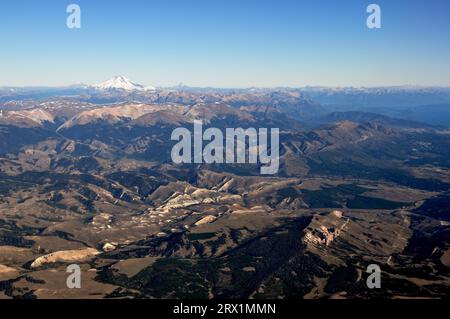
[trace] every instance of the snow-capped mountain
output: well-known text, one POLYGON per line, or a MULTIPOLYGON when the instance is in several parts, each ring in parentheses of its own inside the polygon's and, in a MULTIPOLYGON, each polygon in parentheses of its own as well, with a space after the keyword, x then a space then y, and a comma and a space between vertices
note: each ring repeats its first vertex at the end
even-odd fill
POLYGON ((115 90, 136 91, 154 91, 155 89, 156 88, 150 86, 146 87, 140 84, 135 83, 123 76, 115 76, 109 80, 106 81, 99 84, 94 85, 93 87, 98 90, 115 90))

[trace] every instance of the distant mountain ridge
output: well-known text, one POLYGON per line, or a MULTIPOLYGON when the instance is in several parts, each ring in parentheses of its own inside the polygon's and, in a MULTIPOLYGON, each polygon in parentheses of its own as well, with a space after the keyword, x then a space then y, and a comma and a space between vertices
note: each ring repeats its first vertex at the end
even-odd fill
POLYGON ((326 87, 308 87, 300 88, 299 91, 307 97, 321 104, 339 107, 350 108, 374 108, 397 107, 411 107, 425 105, 450 104, 450 87, 400 86, 393 86, 391 87, 344 87, 340 88, 326 87))
MULTIPOLYGON (((450 126, 450 88, 442 87, 401 86, 389 87, 350 87, 336 88, 332 87, 272 88, 225 89, 215 88, 194 88, 182 84, 169 88, 146 86, 134 82, 123 76, 118 75, 104 82, 93 85, 78 84, 59 88, 0 88, 0 110, 18 111, 35 108, 40 105, 54 109, 61 104, 69 106, 57 112, 58 117, 65 113, 63 121, 79 113, 78 110, 86 110, 98 107, 126 104, 173 104, 186 106, 207 105, 213 108, 217 105, 226 105, 268 117, 281 116, 289 117, 311 127, 321 122, 332 113, 339 119, 374 120, 374 116, 369 113, 412 122, 443 126, 450 126)), ((408 126, 414 123, 402 123, 408 126)), ((331 118, 324 121, 329 122, 331 118)))

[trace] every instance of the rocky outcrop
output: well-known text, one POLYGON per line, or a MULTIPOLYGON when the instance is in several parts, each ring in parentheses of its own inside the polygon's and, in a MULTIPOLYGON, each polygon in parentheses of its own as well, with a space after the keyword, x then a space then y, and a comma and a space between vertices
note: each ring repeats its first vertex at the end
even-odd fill
POLYGON ((201 219, 195 223, 195 226, 199 226, 205 224, 211 223, 215 221, 218 218, 212 215, 209 215, 201 219))
POLYGON ((66 263, 79 262, 83 262, 91 259, 101 253, 97 250, 92 248, 87 248, 80 250, 74 250, 60 251, 45 255, 38 258, 31 264, 31 268, 38 268, 44 266, 42 265, 50 264, 58 262, 66 263))
MULTIPOLYGON (((167 212, 178 209, 182 209, 201 204, 223 204, 235 202, 241 202, 243 198, 239 195, 236 195, 223 193, 202 188, 197 188, 189 185, 185 187, 174 192, 163 201, 156 210, 158 211, 167 212)), ((164 186, 159 189, 161 190, 168 187, 164 186)))
POLYGON ((102 248, 103 251, 106 252, 110 252, 116 250, 117 247, 116 243, 105 243, 102 248))
POLYGON ((310 225, 305 232, 304 241, 306 244, 321 245, 328 246, 340 235, 342 231, 348 223, 348 219, 347 221, 342 220, 344 214, 340 211, 335 210, 324 216, 315 216, 310 225))
POLYGON ((339 236, 339 231, 333 228, 328 228, 324 226, 320 226, 319 228, 313 230, 306 233, 305 236, 305 241, 308 243, 323 245, 329 246, 327 245, 329 245, 333 242, 335 238, 339 236))

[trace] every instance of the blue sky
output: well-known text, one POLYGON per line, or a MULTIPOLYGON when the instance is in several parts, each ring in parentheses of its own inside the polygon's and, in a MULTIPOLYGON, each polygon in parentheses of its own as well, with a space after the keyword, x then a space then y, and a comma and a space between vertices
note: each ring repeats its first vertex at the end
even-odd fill
POLYGON ((116 74, 124 75, 137 82, 149 85, 174 85, 181 82, 193 86, 238 87, 259 86, 263 87, 320 85, 331 86, 431 85, 450 86, 450 1, 446 0, 238 0, 52 0, 1 0, 0 8, 0 86, 46 85, 55 86, 82 82, 90 84, 105 80, 116 74), (371 30, 366 27, 366 7, 372 3, 380 4, 382 11, 382 30, 371 30), (71 3, 79 4, 82 11, 82 29, 72 31, 66 27, 66 7, 71 3))

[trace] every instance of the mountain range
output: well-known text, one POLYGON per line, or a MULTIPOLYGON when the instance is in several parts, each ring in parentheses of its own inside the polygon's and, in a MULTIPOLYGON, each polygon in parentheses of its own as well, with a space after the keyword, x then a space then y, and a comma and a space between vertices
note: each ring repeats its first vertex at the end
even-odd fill
POLYGON ((15 110, 30 107, 26 102, 31 100, 35 101, 44 100, 48 103, 50 99, 61 100, 62 96, 68 99, 74 97, 74 103, 82 102, 91 103, 95 105, 129 103, 157 103, 170 102, 184 104, 225 102, 231 106, 248 107, 268 106, 276 108, 283 108, 283 113, 290 112, 290 115, 303 117, 310 121, 320 116, 334 112, 360 112, 377 114, 399 119, 436 125, 448 126, 450 122, 450 88, 442 87, 429 87, 411 86, 355 88, 351 87, 344 88, 322 87, 282 88, 267 89, 263 88, 235 89, 200 88, 190 87, 183 84, 174 87, 162 88, 156 88, 135 83, 123 76, 116 76, 100 84, 89 85, 79 84, 67 87, 53 88, 0 88, 0 104, 2 110, 15 110), (311 114, 308 118, 308 108, 297 108, 295 103, 312 104, 311 114), (298 112, 307 112, 299 115, 298 112), (288 110, 290 104, 292 108, 288 110), (320 107, 321 112, 317 112, 320 107))
POLYGON ((363 298, 446 298, 450 290, 450 122, 447 117, 450 90, 443 88, 418 88, 340 89, 324 88, 226 89, 177 87, 150 89, 121 77, 91 87, 0 89, 0 298, 238 298, 363 298), (263 177, 257 164, 173 164, 171 132, 178 127, 192 128, 193 120, 201 120, 206 128, 280 128, 280 169, 277 175, 263 177), (80 264, 83 278, 82 289, 68 289, 66 285, 67 265, 80 264), (366 286, 367 266, 376 263, 382 270, 382 288, 371 290, 366 286), (430 116, 422 116, 425 109, 430 116))

